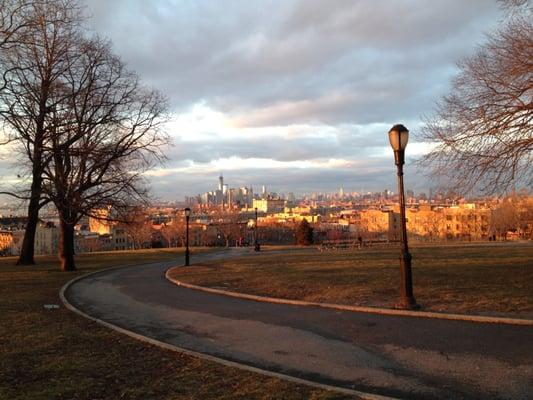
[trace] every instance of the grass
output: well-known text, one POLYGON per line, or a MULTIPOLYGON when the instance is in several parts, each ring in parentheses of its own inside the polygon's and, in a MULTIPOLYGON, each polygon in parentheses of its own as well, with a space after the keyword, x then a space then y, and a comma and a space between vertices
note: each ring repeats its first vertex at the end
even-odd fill
MULTIPOLYGON (((367 306, 392 307, 399 298, 399 250, 394 248, 374 248, 359 250, 320 253, 314 248, 302 252, 289 252, 285 254, 250 256, 218 263, 210 263, 204 266, 177 270, 173 272, 175 278, 195 284, 252 294, 311 301, 367 306)), ((533 318, 533 243, 486 243, 466 245, 427 245, 412 247, 414 294, 424 310, 469 314, 498 315, 533 318)))
POLYGON ((181 251, 163 249, 155 250, 87 254, 76 257, 79 271, 72 273, 60 272, 56 257, 39 257, 35 267, 16 267, 13 258, 0 259, 0 312, 2 320, 0 327, 0 399, 18 400, 61 399, 266 399, 332 399, 348 397, 247 372, 144 344, 93 323, 61 307, 57 310, 44 310, 43 304, 59 304, 58 292, 62 285, 75 276, 109 266, 170 260, 182 256, 181 251))

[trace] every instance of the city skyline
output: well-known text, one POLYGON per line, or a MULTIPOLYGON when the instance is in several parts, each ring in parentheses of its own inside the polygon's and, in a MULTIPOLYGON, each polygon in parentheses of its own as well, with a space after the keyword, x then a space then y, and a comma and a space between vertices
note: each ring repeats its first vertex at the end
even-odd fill
MULTIPOLYGON (((210 190, 200 193, 189 194, 184 197, 185 202, 193 205, 199 203, 206 205, 225 205, 236 202, 242 206, 246 206, 251 207, 252 199, 280 198, 285 200, 296 199, 304 199, 319 195, 325 196, 329 198, 340 198, 383 193, 387 192, 387 195, 393 196, 395 191, 388 188, 377 191, 367 191, 362 188, 358 190, 353 190, 347 189, 342 186, 333 191, 318 190, 310 192, 295 192, 292 190, 284 191, 280 191, 273 187, 268 187, 265 185, 237 185, 225 179, 223 174, 218 175, 218 187, 213 180, 210 190)), ((429 190, 430 196, 435 189, 431 188, 429 190)), ((409 187, 406 191, 413 192, 409 187)), ((425 191, 420 193, 426 195, 425 191)))

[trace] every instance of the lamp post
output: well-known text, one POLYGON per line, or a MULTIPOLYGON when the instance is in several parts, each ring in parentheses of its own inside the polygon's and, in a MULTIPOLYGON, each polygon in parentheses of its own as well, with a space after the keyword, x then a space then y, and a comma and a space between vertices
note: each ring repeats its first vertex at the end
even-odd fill
POLYGON ((399 124, 393 126, 388 133, 391 146, 394 151, 395 163, 397 167, 398 185, 401 226, 401 233, 402 247, 400 257, 400 277, 401 281, 400 292, 400 302, 396 307, 404 309, 415 309, 419 308, 413 295, 411 263, 412 258, 408 248, 405 211, 405 201, 403 177, 403 166, 405 162, 405 149, 408 141, 409 131, 405 126, 399 124))
POLYGON ((258 252, 259 250, 260 252, 260 247, 258 239, 258 210, 256 206, 255 208, 255 212, 254 231, 254 250, 258 252))
POLYGON ((185 266, 189 266, 190 264, 189 240, 189 222, 191 213, 191 209, 188 207, 184 209, 184 212, 186 220, 186 239, 185 260, 185 266))

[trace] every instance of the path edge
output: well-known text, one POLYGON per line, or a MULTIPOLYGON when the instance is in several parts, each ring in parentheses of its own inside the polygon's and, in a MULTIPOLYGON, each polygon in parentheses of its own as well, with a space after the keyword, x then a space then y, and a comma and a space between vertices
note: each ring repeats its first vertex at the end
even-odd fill
POLYGON ((533 326, 533 320, 529 319, 524 319, 461 314, 454 314, 423 311, 417 311, 371 307, 343 305, 339 304, 286 299, 266 296, 260 296, 190 284, 171 277, 170 274, 172 270, 183 267, 171 267, 165 273, 166 279, 179 286, 189 289, 220 295, 261 302, 290 305, 309 307, 316 307, 344 311, 396 316, 401 316, 421 318, 450 320, 471 322, 528 326, 533 326))
MULTIPOLYGON (((107 328, 130 337, 139 341, 164 349, 217 363, 225 366, 232 367, 298 384, 309 386, 319 389, 357 396, 364 400, 399 400, 392 397, 359 391, 352 389, 336 386, 324 384, 300 378, 247 365, 191 350, 157 340, 118 326, 87 314, 70 303, 65 294, 69 287, 79 281, 88 277, 118 269, 138 266, 140 265, 124 265, 91 272, 74 278, 69 281, 62 286, 59 292, 60 299, 66 309, 80 316, 107 328)), ((167 272, 176 267, 171 267, 166 271, 165 276, 168 280, 167 272)))

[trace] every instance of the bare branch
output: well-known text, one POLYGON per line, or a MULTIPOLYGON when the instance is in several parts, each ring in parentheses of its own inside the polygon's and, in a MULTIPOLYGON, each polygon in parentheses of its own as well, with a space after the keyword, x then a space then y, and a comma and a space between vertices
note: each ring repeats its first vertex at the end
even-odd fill
POLYGON ((514 14, 505 24, 503 28, 490 36, 486 44, 478 49, 475 54, 459 63, 460 72, 453 82, 451 94, 443 98, 438 104, 434 115, 426 119, 422 139, 433 144, 435 148, 420 161, 420 165, 430 169, 434 177, 440 178, 444 185, 456 190, 468 191, 479 190, 488 194, 511 190, 517 185, 533 186, 533 20, 525 15, 514 14))
MULTIPOLYGON (((112 53, 108 42, 96 37, 92 39, 80 39, 78 52, 66 56, 71 57, 54 97, 54 106, 51 117, 53 127, 43 147, 43 153, 48 161, 43 170, 43 191, 54 203, 59 212, 63 226, 73 227, 83 215, 99 218, 102 214, 97 210, 113 208, 113 219, 119 220, 131 210, 145 204, 148 198, 148 190, 142 173, 165 158, 161 149, 168 141, 168 137, 160 129, 165 118, 166 100, 160 93, 143 88, 135 74, 129 71, 120 60, 112 53)), ((110 218, 110 214, 106 214, 105 219, 110 218)))

